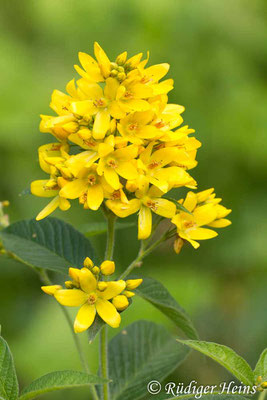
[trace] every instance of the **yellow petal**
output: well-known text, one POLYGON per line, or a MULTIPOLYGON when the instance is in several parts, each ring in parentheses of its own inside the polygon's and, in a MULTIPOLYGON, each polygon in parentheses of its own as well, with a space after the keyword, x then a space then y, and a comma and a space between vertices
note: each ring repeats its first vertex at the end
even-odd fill
POLYGON ((79 282, 79 279, 81 270, 77 268, 74 268, 70 267, 69 270, 69 275, 74 281, 79 282))
POLYGON ((51 180, 36 180, 31 183, 31 193, 36 196, 41 197, 53 197, 57 195, 59 190, 57 189, 50 189, 45 185, 51 180))
POLYGON ((116 308, 117 310, 122 311, 126 309, 129 305, 129 303, 128 298, 124 295, 118 295, 112 299, 112 303, 116 308))
POLYGON ((87 196, 87 203, 89 208, 93 210, 98 210, 103 201, 104 197, 104 194, 102 186, 99 184, 95 184, 97 185, 90 186, 88 187, 87 196))
POLYGON ((106 81, 106 85, 104 89, 104 93, 105 97, 109 99, 109 100, 113 100, 117 98, 116 97, 117 91, 120 85, 120 84, 117 79, 112 78, 108 78, 106 81))
POLYGON ((116 296, 122 292, 125 288, 126 286, 126 282, 122 280, 118 280, 120 281, 114 281, 106 282, 107 284, 107 288, 102 292, 101 292, 100 296, 104 299, 108 300, 116 296))
POLYGON ((118 190, 120 187, 121 186, 118 175, 114 169, 108 167, 104 167, 104 176, 109 185, 116 190, 118 190))
POLYGON ((216 220, 217 216, 216 208, 215 208, 213 204, 205 204, 205 205, 197 207, 194 211, 193 216, 194 214, 194 219, 197 225, 200 226, 209 224, 215 220, 216 220))
POLYGON ((48 216, 49 215, 58 208, 60 200, 59 196, 56 196, 37 216, 36 219, 38 221, 48 216))
POLYGON ((56 291, 62 289, 62 286, 60 285, 52 285, 48 286, 42 286, 41 288, 46 294, 50 295, 54 295, 56 291))
POLYGON ((96 309, 94 305, 84 304, 79 310, 74 323, 74 330, 77 334, 86 330, 91 326, 94 321, 96 313, 96 309))
POLYGON ((200 247, 200 244, 196 241, 192 240, 188 235, 182 232, 179 233, 179 234, 181 238, 186 240, 196 249, 200 247))
POLYGON ((107 131, 109 130, 110 126, 110 115, 108 111, 104 110, 103 110, 101 111, 100 111, 96 114, 94 123, 93 128, 93 137, 96 139, 102 139, 104 138, 107 131))
POLYGON ((191 239, 196 240, 204 240, 213 238, 217 236, 218 235, 217 232, 214 231, 210 229, 202 228, 196 228, 198 229, 191 230, 188 234, 191 239))
POLYGON ((59 206, 60 210, 64 211, 68 210, 71 206, 70 201, 62 197, 60 197, 59 200, 59 206))
POLYGON ((134 145, 130 145, 128 146, 114 151, 114 157, 122 161, 128 161, 134 159, 138 154, 138 146, 134 145))
POLYGON ((198 203, 201 203, 207 200, 214 191, 214 188, 210 188, 212 189, 209 189, 196 193, 197 197, 198 203))
POLYGON ((126 286, 127 290, 130 289, 128 290, 133 290, 140 286, 143 281, 143 279, 131 279, 126 281, 126 286))
POLYGON ((176 205, 172 202, 166 199, 162 198, 155 198, 151 201, 155 204, 155 208, 153 208, 153 211, 157 214, 166 218, 173 218, 176 212, 176 205))
POLYGON ((76 179, 66 184, 60 191, 60 196, 71 199, 75 199, 81 196, 86 190, 88 186, 88 182, 84 179, 76 179))
POLYGON ((80 171, 85 167, 89 168, 99 157, 97 153, 93 151, 84 151, 79 154, 72 156, 66 161, 66 165, 72 174, 76 177, 78 176, 80 171))
POLYGON ((85 53, 81 52, 79 52, 79 60, 82 66, 88 74, 89 78, 93 80, 92 81, 98 82, 103 81, 103 77, 101 73, 100 69, 96 61, 89 55, 85 53))
POLYGON ((85 101, 80 101, 72 102, 71 106, 70 107, 71 111, 75 114, 82 115, 80 116, 87 115, 91 115, 94 113, 95 109, 95 107, 92 100, 83 100, 85 101))
POLYGON ((221 228, 226 227, 230 225, 231 225, 231 221, 227 219, 222 219, 224 218, 218 220, 214 220, 216 221, 210 223, 210 224, 207 225, 214 228, 221 228))
POLYGON ((120 162, 116 169, 116 171, 119 175, 128 180, 138 179, 138 172, 135 166, 130 162, 120 162))
POLYGON ((55 297, 58 302, 62 305, 67 306, 73 306, 73 307, 82 305, 87 301, 88 297, 88 295, 84 292, 78 289, 63 289, 55 292, 55 297))
POLYGON ((166 63, 164 63, 160 64, 154 65, 144 70, 144 75, 156 81, 160 80, 163 77, 168 73, 170 66, 170 65, 166 63))
POLYGON ((136 111, 145 111, 150 109, 150 105, 149 104, 146 100, 138 99, 131 99, 124 102, 120 102, 120 104, 121 108, 127 112, 136 111))
POLYGON ((109 209, 113 211, 114 214, 122 218, 124 218, 138 211, 141 203, 139 199, 131 199, 128 203, 124 203, 119 201, 113 200, 107 200, 105 204, 109 209))
POLYGON ((97 312, 102 319, 109 325, 114 328, 115 328, 119 327, 121 320, 120 314, 117 311, 113 304, 112 304, 107 300, 101 299, 99 297, 96 303, 96 308, 97 312))
POLYGON ((96 41, 94 44, 94 50, 95 56, 99 64, 99 66, 101 70, 104 77, 106 78, 109 76, 110 72, 110 61, 103 49, 100 46, 96 41))
POLYGON ((143 205, 142 205, 139 212, 138 225, 138 239, 146 239, 150 236, 151 232, 152 224, 152 215, 151 210, 147 207, 143 205))
POLYGON ((79 279, 81 287, 81 289, 85 292, 89 294, 95 290, 97 286, 97 282, 96 279, 93 274, 90 270, 86 268, 82 268, 80 274, 79 279))
POLYGON ((183 205, 188 211, 192 212, 195 208, 197 203, 197 198, 196 194, 192 192, 188 192, 184 202, 183 201, 183 205))

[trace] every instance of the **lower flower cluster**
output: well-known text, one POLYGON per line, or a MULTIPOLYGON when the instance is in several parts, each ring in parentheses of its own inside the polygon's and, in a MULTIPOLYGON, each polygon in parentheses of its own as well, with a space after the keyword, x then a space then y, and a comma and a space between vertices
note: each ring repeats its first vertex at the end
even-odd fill
POLYGON ((76 333, 82 332, 88 329, 93 323, 97 313, 101 319, 113 328, 119 327, 121 321, 121 317, 119 311, 125 310, 129 305, 129 299, 135 295, 133 291, 142 283, 142 279, 138 279, 110 281, 106 281, 102 279, 105 276, 113 274, 115 270, 115 265, 113 261, 105 260, 99 267, 94 265, 91 259, 87 257, 84 262, 84 267, 80 269, 74 268, 69 268, 69 275, 71 280, 65 282, 65 290, 61 285, 43 286, 42 290, 47 294, 54 296, 57 301, 63 306, 80 307, 74 323, 74 329, 76 333))

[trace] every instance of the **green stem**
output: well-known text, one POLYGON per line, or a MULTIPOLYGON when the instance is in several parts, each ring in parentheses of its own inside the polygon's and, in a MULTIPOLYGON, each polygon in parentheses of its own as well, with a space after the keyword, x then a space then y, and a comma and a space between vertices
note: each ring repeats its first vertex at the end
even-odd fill
MULTIPOLYGON (((81 363, 85 371, 85 372, 90 373, 90 369, 87 362, 86 357, 82 349, 82 346, 79 338, 77 334, 76 335, 73 328, 73 324, 70 316, 66 308, 57 302, 57 303, 62 311, 67 322, 70 328, 75 345, 80 358, 81 363)), ((46 285, 51 285, 52 283, 47 273, 44 269, 37 269, 39 270, 35 272, 37 272, 39 276, 41 281, 46 285)), ((95 387, 94 385, 90 386, 90 391, 94 400, 99 400, 95 387)))
POLYGON ((140 262, 148 255, 153 251, 163 242, 170 237, 170 231, 168 231, 163 234, 159 239, 149 246, 149 244, 147 245, 144 244, 144 241, 141 241, 141 244, 140 249, 137 256, 127 268, 121 275, 119 279, 123 279, 129 275, 135 267, 137 267, 140 262))
MULTIPOLYGON (((100 333, 100 357, 101 373, 102 377, 108 379, 109 372, 108 367, 108 326, 105 324, 100 333)), ((103 385, 103 398, 104 400, 108 400, 109 398, 109 384, 107 383, 103 385)))
POLYGON ((105 260, 112 260, 114 251, 115 235, 115 226, 116 216, 113 214, 109 214, 107 217, 108 228, 107 235, 107 241, 105 255, 105 260))
POLYGON ((265 397, 267 392, 267 389, 263 390, 260 394, 259 393, 258 400, 264 400, 265 397))
MULTIPOLYGON (((115 226, 116 216, 107 209, 103 208, 104 214, 107 220, 108 227, 107 236, 107 241, 105 255, 105 260, 112 260, 113 256, 115 239, 115 226)), ((108 365, 108 327, 106 324, 102 329, 100 333, 100 363, 101 373, 102 377, 108 379, 109 374, 108 365)), ((107 383, 103 385, 103 400, 109 400, 109 384, 107 383)))

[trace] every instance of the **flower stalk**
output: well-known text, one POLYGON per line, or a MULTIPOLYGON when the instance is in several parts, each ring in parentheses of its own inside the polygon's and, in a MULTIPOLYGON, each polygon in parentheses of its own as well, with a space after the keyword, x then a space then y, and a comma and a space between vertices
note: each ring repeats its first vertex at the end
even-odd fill
MULTIPOLYGON (((114 251, 115 237, 115 226, 116 216, 111 212, 104 207, 102 208, 103 212, 107 220, 108 229, 107 234, 107 239, 105 255, 105 259, 112 260, 114 251)), ((108 379, 109 374, 108 363, 108 327, 106 324, 102 329, 100 333, 100 363, 101 373, 102 377, 108 379)), ((109 400, 109 384, 107 383, 103 385, 103 400, 109 400)))

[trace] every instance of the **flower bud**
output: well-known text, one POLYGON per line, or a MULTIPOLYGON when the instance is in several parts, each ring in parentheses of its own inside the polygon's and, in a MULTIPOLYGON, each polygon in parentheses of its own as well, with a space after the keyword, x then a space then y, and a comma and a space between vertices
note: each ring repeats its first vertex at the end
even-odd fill
POLYGON ((177 253, 175 254, 179 254, 184 244, 184 242, 182 238, 178 237, 179 238, 175 239, 174 244, 174 251, 177 253))
POLYGON ((98 283, 98 288, 100 291, 104 291, 107 287, 108 286, 106 282, 102 281, 98 283))
POLYGON ((2 205, 3 207, 7 207, 11 204, 10 203, 7 199, 6 201, 2 201, 2 205))
POLYGON ((93 274, 98 275, 100 271, 100 268, 96 266, 92 268, 92 270, 93 274))
POLYGON ((123 292, 123 293, 127 298, 131 298, 131 297, 135 296, 135 293, 131 291, 126 290, 126 291, 123 292))
POLYGON ((122 67, 123 63, 124 65, 127 59, 127 53, 126 51, 124 52, 117 56, 119 57, 116 58, 116 62, 120 67, 121 65, 122 67))
POLYGON ((113 69, 110 74, 112 77, 116 77, 118 75, 118 71, 115 69, 113 69))
POLYGON ((50 295, 54 295, 56 291, 62 289, 62 286, 60 285, 52 285, 48 286, 42 286, 41 288, 46 294, 50 295))
POLYGON ((261 384, 261 388, 266 389, 267 389, 267 381, 266 381, 261 384))
POLYGON ((89 268, 89 269, 93 267, 94 265, 93 261, 88 257, 86 257, 83 264, 84 264, 84 267, 89 268))
POLYGON ((127 280, 126 283, 126 288, 132 290, 136 289, 143 281, 143 279, 135 279, 131 280, 127 280))
POLYGON ((78 132, 78 136, 82 139, 86 140, 90 139, 92 135, 90 130, 85 128, 84 129, 80 129, 78 132))
POLYGON ((115 263, 113 261, 109 261, 107 260, 103 262, 102 263, 100 267, 101 273, 104 275, 110 275, 114 273, 115 269, 115 263))
POLYGON ((119 81, 123 81, 126 77, 126 74, 123 72, 119 72, 117 76, 117 78, 119 81))
POLYGON ((79 284, 77 282, 71 281, 66 281, 65 283, 65 287, 68 289, 79 288, 79 284))
POLYGON ((119 296, 115 296, 112 300, 113 305, 114 305, 117 310, 122 311, 126 309, 128 307, 129 303, 129 302, 126 296, 122 295, 117 295, 119 296))
POLYGON ((72 281, 79 282, 80 270, 81 269, 73 268, 69 268, 69 276, 74 280, 72 281))

